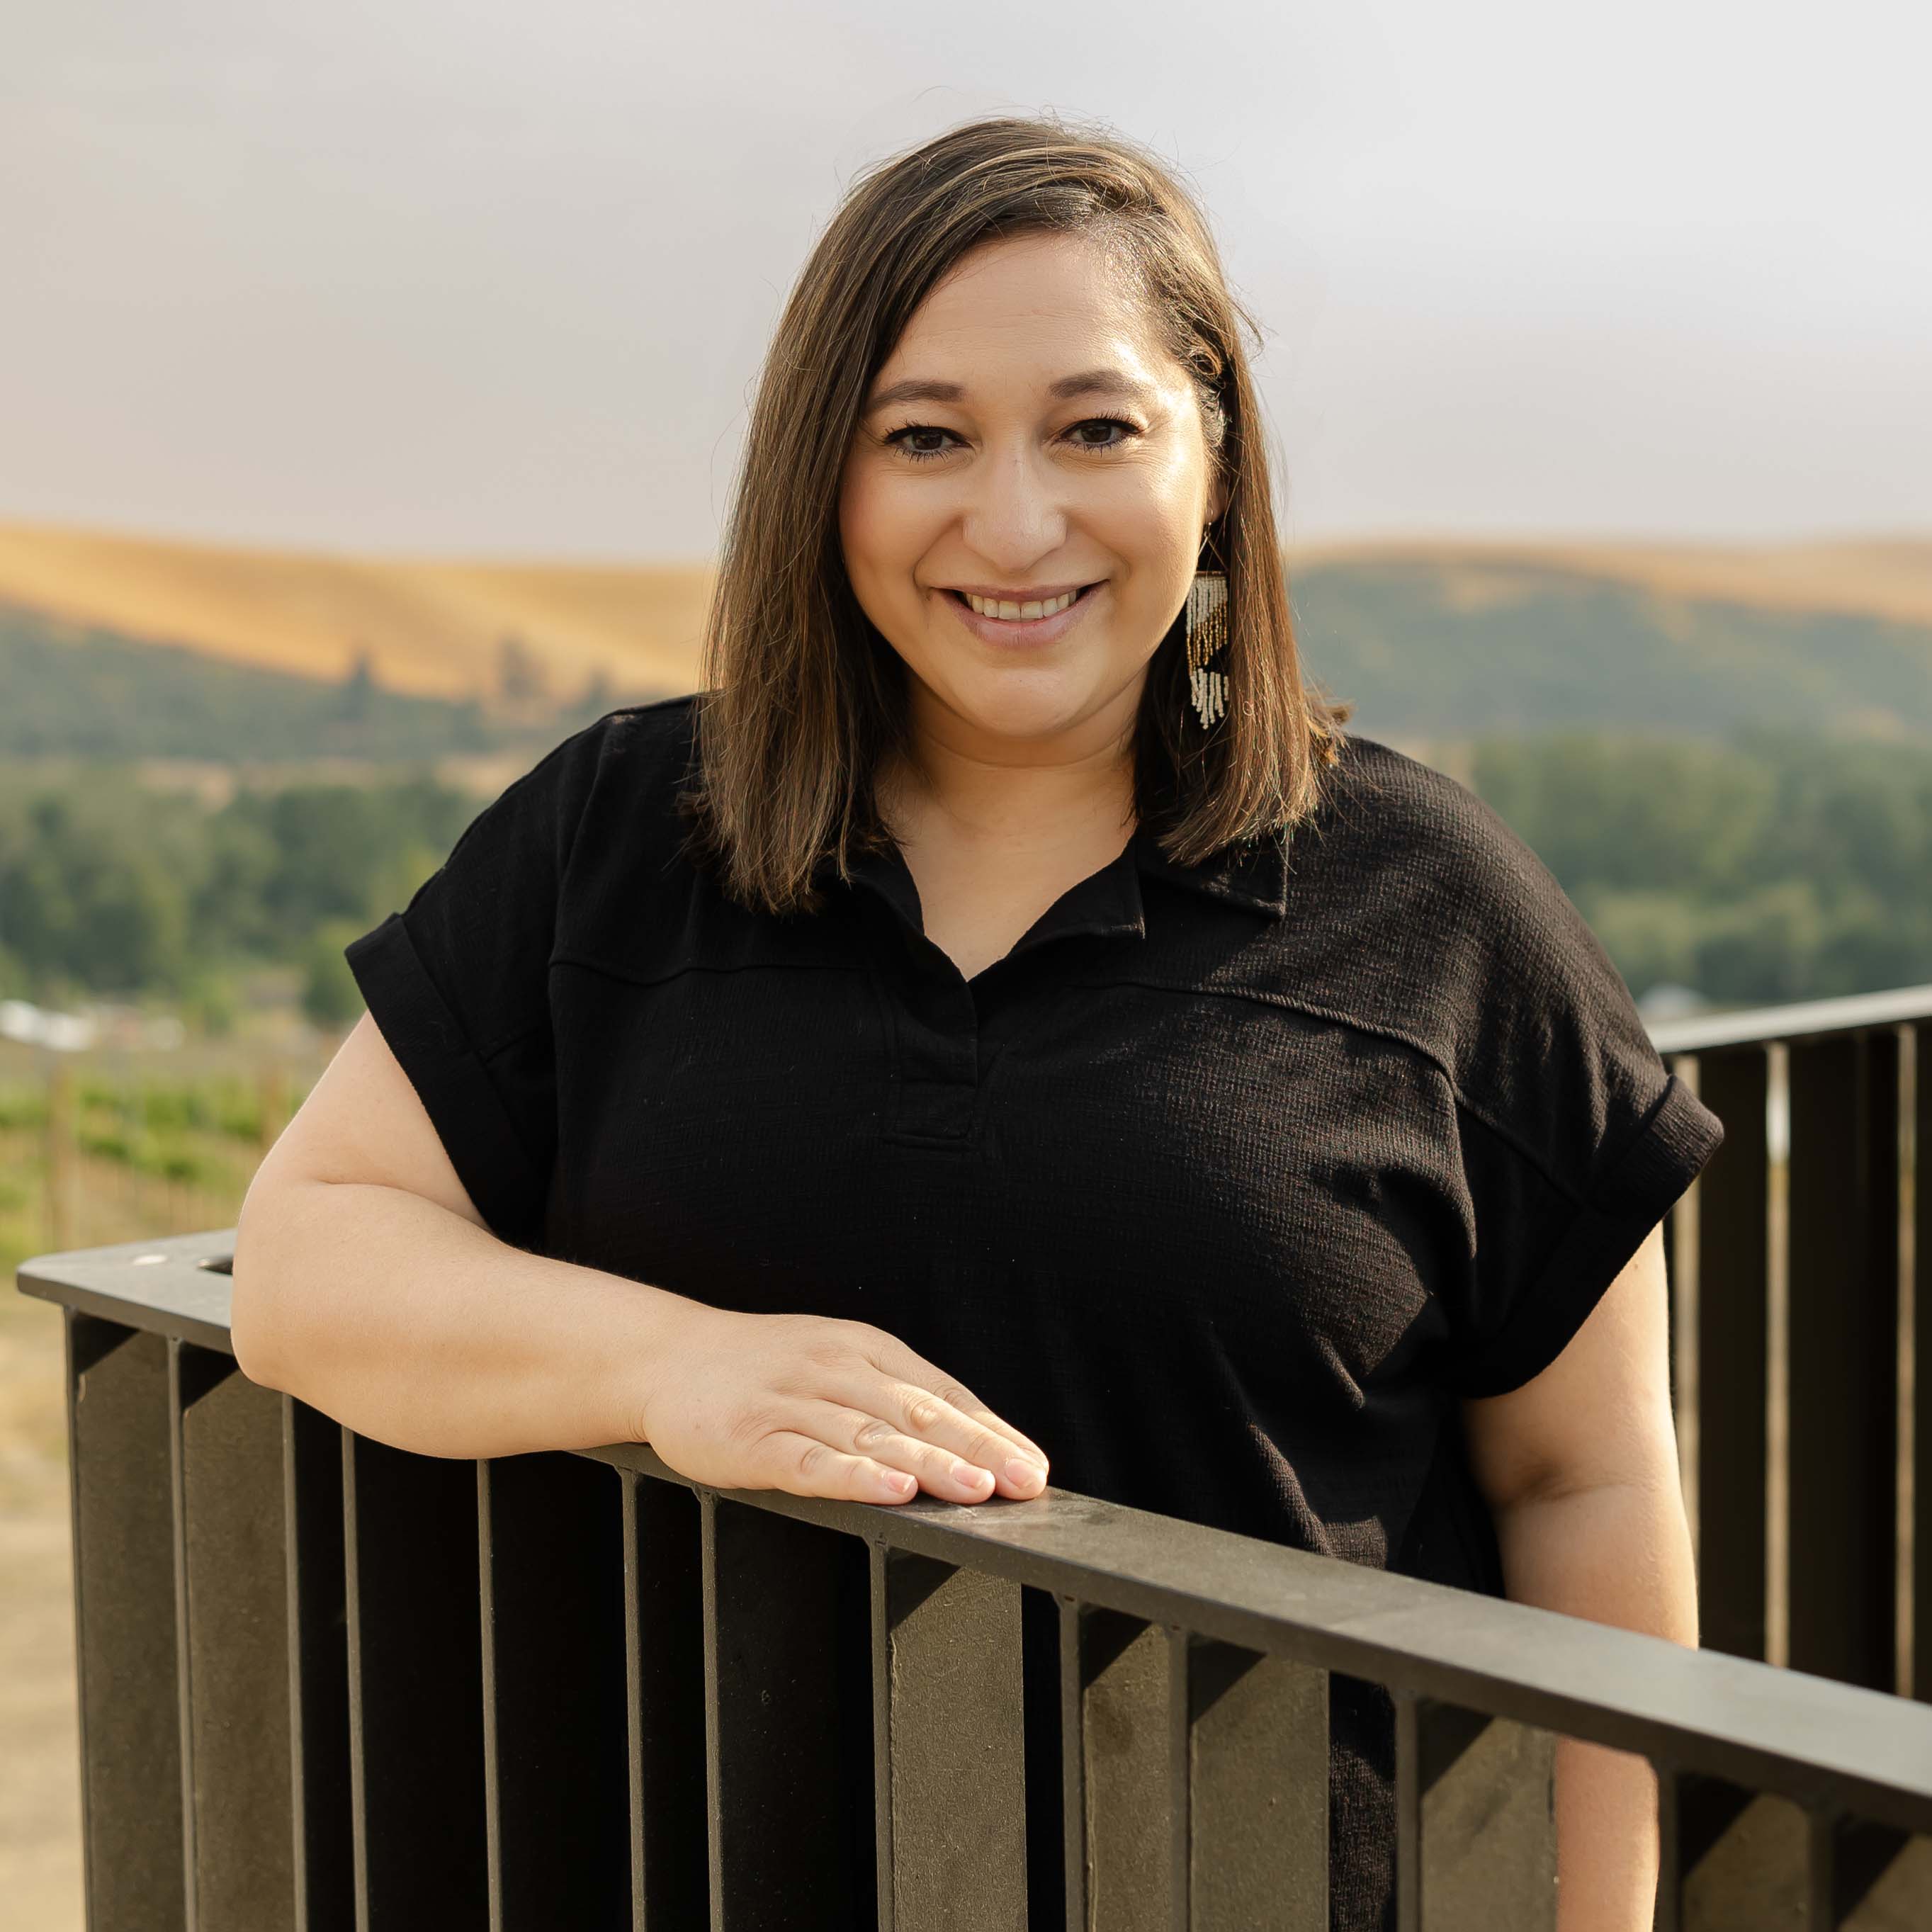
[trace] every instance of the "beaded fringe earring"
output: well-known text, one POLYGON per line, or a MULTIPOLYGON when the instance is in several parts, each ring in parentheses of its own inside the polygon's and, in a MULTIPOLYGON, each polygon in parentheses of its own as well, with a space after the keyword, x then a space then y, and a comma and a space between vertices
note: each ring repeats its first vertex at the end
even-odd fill
POLYGON ((1227 640, 1227 586, 1226 574, 1218 571, 1197 571, 1188 592, 1186 609, 1186 641, 1191 700, 1204 729, 1225 714, 1227 680, 1224 672, 1208 668, 1208 664, 1224 647, 1227 640))

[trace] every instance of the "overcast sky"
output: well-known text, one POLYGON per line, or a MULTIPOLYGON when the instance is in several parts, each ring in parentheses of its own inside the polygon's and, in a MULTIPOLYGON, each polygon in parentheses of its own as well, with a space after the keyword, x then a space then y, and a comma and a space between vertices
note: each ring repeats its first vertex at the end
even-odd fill
POLYGON ((1932 12, 1918 0, 1631 0, 1588 8, 1538 0, 1112 0, 1102 6, 1028 0, 0 0, 0 514, 246 540, 401 551, 698 557, 714 546, 762 346, 788 286, 847 182, 872 160, 974 114, 1047 108, 1103 118, 1183 166, 1203 193, 1236 286, 1268 330, 1260 369, 1285 473, 1291 538, 1421 532, 1748 536, 1932 528, 1932 12))

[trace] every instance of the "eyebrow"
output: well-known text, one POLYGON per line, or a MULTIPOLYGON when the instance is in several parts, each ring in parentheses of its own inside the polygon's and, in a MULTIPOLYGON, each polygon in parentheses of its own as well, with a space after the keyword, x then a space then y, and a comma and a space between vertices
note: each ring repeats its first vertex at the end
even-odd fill
MULTIPOLYGON (((1048 386, 1048 395, 1056 400, 1084 395, 1102 394, 1124 396, 1146 404, 1152 401, 1153 392, 1148 386, 1116 369, 1096 368, 1058 379, 1048 386)), ((864 412, 868 417, 890 406, 922 401, 958 402, 967 393, 962 384, 940 379, 908 378, 878 392, 866 404, 864 412)))

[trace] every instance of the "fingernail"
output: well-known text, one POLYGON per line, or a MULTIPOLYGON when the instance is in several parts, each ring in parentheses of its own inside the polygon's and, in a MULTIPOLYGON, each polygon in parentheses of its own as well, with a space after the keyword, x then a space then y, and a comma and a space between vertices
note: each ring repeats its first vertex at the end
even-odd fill
POLYGON ((977 1466, 962 1462, 956 1464, 953 1473, 955 1480, 964 1486, 974 1489, 978 1487, 982 1478, 990 1479, 988 1472, 977 1466))
POLYGON ((1016 1487, 1044 1486, 1046 1472, 1039 1464, 1016 1457, 1010 1460, 1006 1468, 1006 1479, 1016 1487))

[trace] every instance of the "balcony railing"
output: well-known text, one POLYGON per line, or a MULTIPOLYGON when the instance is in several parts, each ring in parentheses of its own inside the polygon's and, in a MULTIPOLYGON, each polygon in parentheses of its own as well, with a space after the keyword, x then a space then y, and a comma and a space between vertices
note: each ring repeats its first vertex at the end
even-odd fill
POLYGON ((1659 1051, 1725 1123, 1726 1142, 1670 1220, 1675 1395, 1688 1502, 1698 1556, 1704 1646, 1928 1700, 1932 1695, 1932 1248, 1918 1206, 1932 1194, 1932 986, 1676 1022, 1652 1029, 1659 1051))
POLYGON ((1925 1460, 1926 1244, 1913 1239, 1931 1139, 1919 1054, 1932 989, 1658 1028, 1658 1045, 1726 1123, 1727 1144, 1671 1219, 1678 1408, 1703 1578, 1705 1652, 1051 1490, 1034 1502, 872 1507, 691 1485, 642 1445, 469 1462, 411 1456, 362 1437, 241 1376, 229 1351, 226 1232, 44 1256, 23 1265, 20 1286, 66 1307, 88 1900, 92 1932, 630 1928, 662 1932, 959 1928, 1326 1928, 1328 1700, 1332 1672, 1386 1686, 1396 1709, 1398 1887, 1402 1932, 1550 1928, 1555 1922, 1550 1744, 1561 1732, 1645 1755, 1659 1774, 1660 1928, 1899 1928, 1932 1924, 1932 1726, 1925 1460), (1058 1640, 1057 1707, 1025 1708, 1022 1626, 1058 1640), (1028 1768, 1059 1794, 1028 1841, 1028 1768))

